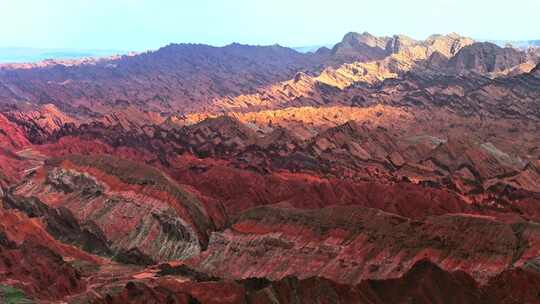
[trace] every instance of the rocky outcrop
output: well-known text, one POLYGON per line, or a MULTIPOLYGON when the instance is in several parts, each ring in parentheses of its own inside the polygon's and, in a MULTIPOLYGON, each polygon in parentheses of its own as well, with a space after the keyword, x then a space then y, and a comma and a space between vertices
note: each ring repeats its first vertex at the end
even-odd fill
POLYGON ((472 39, 464 37, 454 33, 446 35, 433 35, 422 41, 418 41, 403 35, 397 35, 388 40, 386 47, 387 51, 394 54, 401 54, 413 60, 423 60, 429 58, 432 54, 437 53, 441 54, 449 59, 455 55, 463 48, 474 43, 472 39))
POLYGON ((342 62, 365 61, 369 61, 381 59, 388 55, 385 49, 387 42, 389 38, 385 37, 376 37, 366 32, 361 34, 352 32, 350 32, 343 37, 342 41, 334 46, 331 52, 333 58, 342 62))
POLYGON ((189 149, 202 157, 221 155, 229 155, 246 148, 251 145, 255 144, 258 136, 255 131, 233 117, 225 116, 221 116, 216 118, 209 118, 197 124, 183 129, 180 138, 181 143, 189 149))
POLYGON ((388 156, 397 149, 395 142, 388 133, 380 129, 371 130, 365 126, 361 126, 354 121, 350 121, 342 125, 332 128, 320 133, 309 142, 307 149, 313 154, 325 158, 329 158, 334 162, 338 162, 350 157, 354 157, 362 161, 366 161, 370 160, 384 162, 388 156))
POLYGON ((12 111, 7 113, 10 120, 24 130, 29 141, 35 143, 42 143, 46 141, 47 137, 67 124, 74 124, 75 120, 61 111, 53 104, 48 104, 42 106, 35 110, 25 111, 12 111))
POLYGON ((489 73, 502 71, 510 69, 523 63, 526 61, 526 55, 518 50, 510 48, 501 48, 495 44, 487 43, 476 43, 460 50, 448 63, 450 68, 458 72, 467 71, 473 71, 479 73, 489 73))
POLYGON ((386 37, 378 37, 374 36, 367 32, 359 33, 350 32, 345 35, 340 43, 339 43, 333 48, 336 50, 347 48, 354 49, 354 47, 363 44, 373 48, 385 49, 388 42, 390 38, 386 37))

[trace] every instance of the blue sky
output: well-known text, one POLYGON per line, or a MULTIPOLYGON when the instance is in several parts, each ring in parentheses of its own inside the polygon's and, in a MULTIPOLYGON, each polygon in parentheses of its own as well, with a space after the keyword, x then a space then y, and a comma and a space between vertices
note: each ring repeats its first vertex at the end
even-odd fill
POLYGON ((49 48, 140 50, 154 49, 172 42, 191 42, 223 45, 233 42, 252 44, 279 44, 289 46, 317 45, 337 42, 348 31, 368 31, 377 35, 405 34, 417 38, 426 38, 429 34, 456 32, 479 39, 506 39, 511 40, 540 39, 540 26, 538 14, 540 10, 540 0, 375 0, 191 0, 0 0, 0 47, 15 46, 49 48))

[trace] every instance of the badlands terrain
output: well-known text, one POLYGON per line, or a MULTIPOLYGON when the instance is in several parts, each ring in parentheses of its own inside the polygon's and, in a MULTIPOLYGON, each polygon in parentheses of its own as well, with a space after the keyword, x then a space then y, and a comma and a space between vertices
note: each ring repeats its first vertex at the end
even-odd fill
POLYGON ((152 52, 98 59, 0 65, 0 303, 523 303, 540 303, 540 48, 505 48, 453 34, 431 36, 422 42, 405 36, 376 37, 366 33, 347 33, 339 44, 307 54, 276 45, 270 46, 173 44, 152 52))

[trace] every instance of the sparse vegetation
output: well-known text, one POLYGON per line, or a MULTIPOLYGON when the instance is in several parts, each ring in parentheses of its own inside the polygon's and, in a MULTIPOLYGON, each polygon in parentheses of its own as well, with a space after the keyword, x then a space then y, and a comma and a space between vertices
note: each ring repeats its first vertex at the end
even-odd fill
POLYGON ((4 304, 25 304, 34 303, 33 301, 27 298, 24 292, 16 288, 9 286, 4 285, 0 285, 0 302, 4 304))

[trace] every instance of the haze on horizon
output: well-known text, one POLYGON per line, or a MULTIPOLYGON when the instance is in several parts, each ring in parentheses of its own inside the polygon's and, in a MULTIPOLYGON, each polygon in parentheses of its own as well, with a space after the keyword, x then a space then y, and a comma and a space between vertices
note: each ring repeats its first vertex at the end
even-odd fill
POLYGON ((511 2, 499 0, 414 0, 410 1, 392 0, 363 1, 345 0, 326 1, 316 0, 275 0, 271 1, 233 0, 228 1, 196 0, 177 1, 171 0, 156 1, 150 0, 19 0, 1 2, 0 47, 19 47, 140 51, 159 48, 170 43, 203 43, 219 46, 235 42, 259 45, 278 44, 288 46, 308 46, 335 43, 346 33, 352 31, 362 32, 367 31, 376 35, 404 34, 416 38, 425 38, 431 34, 456 32, 477 39, 504 40, 526 40, 539 39, 537 15, 540 10, 540 0, 516 0, 511 2))

